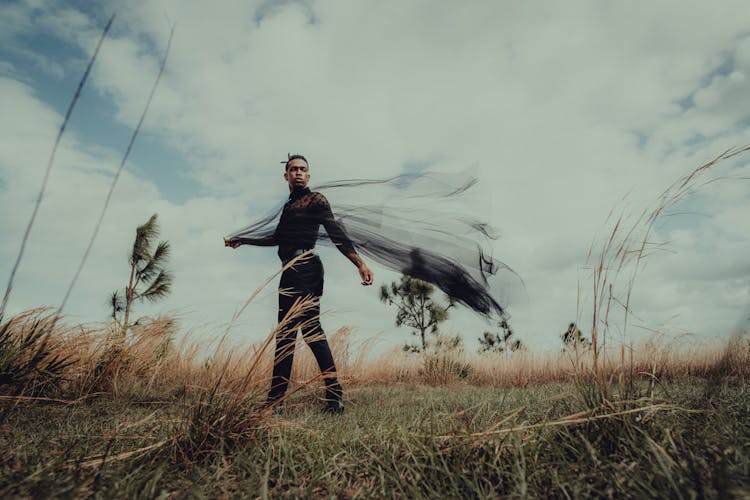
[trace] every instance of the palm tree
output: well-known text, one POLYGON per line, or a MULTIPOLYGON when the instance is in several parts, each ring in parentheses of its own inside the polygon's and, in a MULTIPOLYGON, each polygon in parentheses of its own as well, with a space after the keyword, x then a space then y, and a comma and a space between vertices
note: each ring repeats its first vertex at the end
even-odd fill
POLYGON ((136 235, 132 250, 129 256, 130 274, 128 285, 123 292, 114 291, 109 299, 112 310, 112 317, 117 323, 119 314, 123 312, 123 319, 121 325, 121 329, 123 336, 129 327, 130 316, 133 302, 147 300, 151 302, 155 302, 170 293, 172 284, 172 275, 165 267, 170 251, 170 244, 166 241, 159 242, 154 251, 151 250, 154 240, 158 239, 159 231, 157 220, 157 214, 153 214, 147 222, 137 228, 136 235))

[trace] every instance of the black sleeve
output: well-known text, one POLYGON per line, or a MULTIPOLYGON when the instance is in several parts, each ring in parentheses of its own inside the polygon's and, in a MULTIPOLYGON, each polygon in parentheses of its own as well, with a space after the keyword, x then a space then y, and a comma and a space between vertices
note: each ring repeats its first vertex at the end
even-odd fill
POLYGON ((260 237, 248 238, 238 238, 241 243, 246 245, 261 246, 275 246, 278 244, 275 233, 273 234, 260 237))
POLYGON ((319 193, 314 193, 313 203, 321 223, 324 227, 330 239, 342 254, 347 255, 353 253, 357 253, 352 242, 346 233, 340 222, 335 219, 330 205, 325 196, 319 193))

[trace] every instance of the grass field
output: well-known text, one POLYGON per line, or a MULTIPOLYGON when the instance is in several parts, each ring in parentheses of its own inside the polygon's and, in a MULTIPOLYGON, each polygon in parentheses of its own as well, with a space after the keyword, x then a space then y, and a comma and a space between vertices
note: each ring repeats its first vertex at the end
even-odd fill
POLYGON ((346 390, 346 413, 340 417, 321 413, 322 387, 307 349, 295 360, 294 389, 281 416, 259 410, 271 371, 268 343, 251 347, 241 354, 218 346, 210 357, 200 357, 194 344, 172 341, 176 326, 167 317, 141 324, 122 339, 106 325, 95 326, 55 324, 43 311, 32 311, 4 323, 0 336, 0 447, 0 497, 274 497, 283 496, 360 498, 517 497, 747 497, 750 493, 750 352, 747 340, 737 339, 729 345, 681 351, 673 345, 643 345, 601 356, 594 371, 591 352, 481 356, 445 352, 422 354, 393 353, 370 360, 350 352, 346 330, 330 338, 346 390))
POLYGON ((649 399, 603 402, 594 410, 575 384, 553 384, 530 388, 502 389, 461 384, 444 387, 397 385, 349 388, 347 413, 341 417, 323 415, 312 391, 302 391, 289 400, 285 415, 264 417, 244 442, 225 442, 222 449, 186 460, 175 451, 176 428, 190 404, 97 400, 73 406, 37 405, 17 407, 2 427, 3 496, 41 496, 156 497, 162 495, 213 497, 313 496, 438 498, 442 497, 545 496, 568 497, 592 496, 693 498, 698 497, 740 497, 750 495, 750 395, 746 384, 724 383, 716 385, 696 380, 655 386, 649 399), (129 457, 120 455, 156 444, 154 449, 129 457))

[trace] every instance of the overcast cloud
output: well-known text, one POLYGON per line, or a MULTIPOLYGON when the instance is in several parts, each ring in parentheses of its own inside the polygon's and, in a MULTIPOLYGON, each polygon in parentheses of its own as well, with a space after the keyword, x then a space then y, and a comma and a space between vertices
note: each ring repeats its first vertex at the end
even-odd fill
MULTIPOLYGON (((86 246, 114 172, 154 80, 172 22, 176 29, 167 67, 88 264, 71 299, 68 314, 73 321, 106 320, 106 294, 125 284, 127 250, 136 226, 158 212, 164 237, 173 244, 174 293, 159 305, 139 308, 140 313, 177 312, 186 325, 206 335, 217 334, 238 306, 277 269, 273 250, 245 247, 234 252, 222 246, 221 237, 260 216, 286 196, 279 162, 289 152, 302 152, 312 161, 312 185, 335 179, 390 176, 418 165, 443 172, 477 167, 485 218, 501 231, 494 255, 522 275, 528 299, 509 305, 514 329, 527 345, 555 349, 559 335, 578 312, 584 332, 590 330, 591 281, 585 258, 594 237, 608 234, 607 217, 612 208, 638 213, 674 180, 731 147, 750 143, 750 38, 744 1, 723 1, 721 10, 708 2, 481 2, 419 1, 363 2, 177 1, 113 3, 93 8, 85 4, 29 0, 0 5, 0 230, 0 279, 7 281, 62 115, 109 14, 118 11, 112 35, 106 40, 63 143, 10 301, 10 312, 59 303, 86 246)), ((670 242, 665 251, 650 258, 634 289, 634 325, 676 333, 688 331, 703 339, 728 334, 747 313, 750 302, 750 181, 717 182, 679 206, 687 215, 673 216, 659 225, 654 239, 670 242)), ((326 267, 325 328, 352 325, 360 339, 379 337, 396 344, 408 337, 391 325, 394 314, 377 301, 377 287, 359 287, 356 270, 335 251, 322 251, 326 267)), ((232 337, 239 341, 258 341, 275 324, 275 284, 271 285, 243 316, 232 337)), ((447 329, 472 343, 489 325, 466 311, 456 313, 447 329)), ((748 175, 748 156, 723 164, 719 174, 748 175)), ((378 285, 397 276, 373 265, 378 285)))

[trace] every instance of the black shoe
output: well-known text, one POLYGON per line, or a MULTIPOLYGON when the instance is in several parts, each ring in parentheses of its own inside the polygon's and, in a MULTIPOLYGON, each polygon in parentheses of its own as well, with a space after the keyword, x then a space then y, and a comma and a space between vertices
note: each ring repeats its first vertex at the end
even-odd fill
POLYGON ((324 412, 328 414, 335 415, 340 415, 344 413, 344 406, 343 401, 339 400, 329 401, 324 408, 324 412))
POLYGON ((274 415, 280 415, 284 413, 283 403, 266 402, 261 408, 261 412, 269 412, 274 415))

